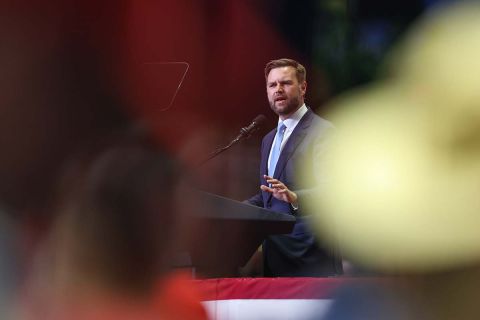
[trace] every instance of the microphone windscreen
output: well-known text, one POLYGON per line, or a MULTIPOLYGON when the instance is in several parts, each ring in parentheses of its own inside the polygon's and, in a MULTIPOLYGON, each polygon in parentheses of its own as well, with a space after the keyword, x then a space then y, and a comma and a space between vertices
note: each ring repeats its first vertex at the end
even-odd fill
POLYGON ((262 114, 259 114, 253 121, 253 124, 254 122, 257 126, 264 125, 262 124, 266 121, 266 117, 262 114))

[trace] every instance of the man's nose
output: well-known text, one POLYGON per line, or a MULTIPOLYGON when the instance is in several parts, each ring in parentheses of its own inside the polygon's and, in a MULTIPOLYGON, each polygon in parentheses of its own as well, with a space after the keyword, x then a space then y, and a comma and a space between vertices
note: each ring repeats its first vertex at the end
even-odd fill
POLYGON ((281 84, 277 84, 275 88, 275 92, 283 92, 283 90, 284 90, 282 85, 281 84))

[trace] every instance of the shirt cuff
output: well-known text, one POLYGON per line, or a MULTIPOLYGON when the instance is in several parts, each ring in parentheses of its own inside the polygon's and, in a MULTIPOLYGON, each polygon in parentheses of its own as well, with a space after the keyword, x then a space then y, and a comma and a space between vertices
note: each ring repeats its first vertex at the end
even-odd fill
POLYGON ((296 211, 297 211, 299 207, 298 202, 295 202, 290 204, 293 210, 296 211))

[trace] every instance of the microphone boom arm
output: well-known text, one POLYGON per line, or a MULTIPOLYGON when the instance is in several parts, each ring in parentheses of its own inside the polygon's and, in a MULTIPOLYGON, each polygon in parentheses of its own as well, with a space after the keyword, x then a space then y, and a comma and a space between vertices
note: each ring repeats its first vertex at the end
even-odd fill
POLYGON ((198 167, 202 166, 203 165, 210 160, 217 156, 221 153, 227 150, 234 145, 242 140, 247 139, 255 132, 259 129, 258 127, 248 130, 246 126, 240 130, 241 132, 240 134, 227 145, 223 147, 221 147, 217 149, 211 153, 204 159, 198 163, 198 167))

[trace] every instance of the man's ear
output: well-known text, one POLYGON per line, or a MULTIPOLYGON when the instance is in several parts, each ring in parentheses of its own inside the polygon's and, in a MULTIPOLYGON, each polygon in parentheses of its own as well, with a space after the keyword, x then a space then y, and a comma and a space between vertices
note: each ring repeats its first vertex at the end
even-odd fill
POLYGON ((302 81, 304 82, 300 84, 301 92, 302 92, 302 96, 305 96, 307 87, 307 83, 306 81, 302 81))

